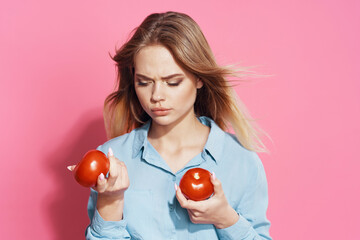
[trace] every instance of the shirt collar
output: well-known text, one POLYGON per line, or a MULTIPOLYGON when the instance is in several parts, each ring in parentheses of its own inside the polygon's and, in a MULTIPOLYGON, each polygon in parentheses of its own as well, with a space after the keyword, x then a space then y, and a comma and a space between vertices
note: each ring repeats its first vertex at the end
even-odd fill
MULTIPOLYGON (((198 118, 201 123, 209 127, 210 127, 210 132, 206 143, 202 153, 204 157, 208 156, 216 162, 220 160, 222 155, 224 142, 226 133, 211 119, 205 116, 202 116, 198 118)), ((151 122, 151 120, 140 127, 136 129, 132 155, 133 158, 139 154, 142 149, 146 153, 147 143, 147 137, 151 122)))
POLYGON ((147 122, 142 126, 136 129, 135 130, 135 137, 132 152, 132 156, 133 158, 138 155, 141 150, 141 149, 146 148, 147 144, 146 144, 148 132, 150 127, 151 121, 151 120, 147 122))
POLYGON ((223 153, 223 149, 225 140, 225 132, 211 119, 209 117, 201 116, 200 118, 199 116, 199 121, 203 124, 209 127, 210 127, 210 132, 206 143, 203 151, 203 155, 205 153, 210 156, 216 163, 220 160, 223 153))

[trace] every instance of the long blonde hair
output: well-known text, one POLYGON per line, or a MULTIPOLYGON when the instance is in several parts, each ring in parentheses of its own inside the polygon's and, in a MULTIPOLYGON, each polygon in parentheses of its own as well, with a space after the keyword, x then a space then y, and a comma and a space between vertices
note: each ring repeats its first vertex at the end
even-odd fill
POLYGON ((219 127, 225 131, 232 128, 241 144, 249 150, 259 152, 267 152, 266 148, 259 137, 259 131, 254 127, 255 122, 250 117, 245 107, 237 97, 227 79, 230 76, 239 76, 232 68, 219 66, 216 62, 214 56, 206 39, 197 23, 190 17, 184 13, 172 12, 155 13, 148 16, 138 27, 133 30, 131 38, 120 48, 112 58, 116 63, 118 75, 117 89, 106 98, 104 106, 104 119, 108 137, 113 138, 128 132, 144 124, 150 118, 142 108, 136 95, 134 87, 134 57, 143 47, 156 44, 164 46, 171 52, 175 60, 181 67, 203 81, 203 87, 199 89, 194 106, 195 114, 199 116, 207 116, 214 120, 219 127))

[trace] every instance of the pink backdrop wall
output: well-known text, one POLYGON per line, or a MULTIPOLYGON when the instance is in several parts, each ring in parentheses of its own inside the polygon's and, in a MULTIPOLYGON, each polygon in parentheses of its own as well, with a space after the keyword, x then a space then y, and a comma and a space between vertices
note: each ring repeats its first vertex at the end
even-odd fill
POLYGON ((266 139, 271 155, 260 154, 267 172, 269 187, 269 217, 272 223, 271 234, 274 239, 294 240, 313 239, 360 239, 358 228, 360 221, 359 145, 360 121, 360 6, 359 1, 322 0, 296 1, 277 0, 273 1, 141 1, 34 1, 17 0, 4 2, 0 8, 0 42, 1 166, 0 229, 1 239, 82 239, 88 221, 86 210, 88 190, 77 185, 65 167, 78 161, 88 149, 94 148, 106 140, 102 120, 102 104, 106 96, 112 91, 115 77, 114 66, 108 55, 125 40, 129 32, 150 13, 174 10, 187 13, 199 23, 208 39, 219 62, 225 64, 240 62, 246 66, 258 65, 257 71, 273 76, 257 79, 252 83, 237 87, 237 91, 261 127, 269 133, 274 143, 266 139))

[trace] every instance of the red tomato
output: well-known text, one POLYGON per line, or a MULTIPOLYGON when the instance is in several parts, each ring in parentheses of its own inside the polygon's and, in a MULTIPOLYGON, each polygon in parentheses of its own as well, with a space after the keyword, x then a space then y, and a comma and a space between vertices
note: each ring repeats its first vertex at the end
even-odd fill
POLYGON ((213 193, 214 192, 213 185, 211 182, 211 173, 208 171, 204 169, 200 168, 195 168, 188 170, 184 175, 180 181, 179 186, 182 192, 186 198, 196 201, 204 200, 210 197, 213 193))
POLYGON ((81 185, 85 187, 91 187, 95 185, 96 185, 97 180, 98 176, 102 173, 106 176, 109 170, 110 165, 110 161, 109 160, 104 153, 98 150, 89 150, 84 156, 82 160, 78 163, 73 172, 74 172, 74 176, 77 182, 81 185))

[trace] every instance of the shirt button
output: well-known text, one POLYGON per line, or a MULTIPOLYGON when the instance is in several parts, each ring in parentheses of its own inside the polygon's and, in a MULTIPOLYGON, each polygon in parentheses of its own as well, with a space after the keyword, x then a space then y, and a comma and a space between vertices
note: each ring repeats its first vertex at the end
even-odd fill
POLYGON ((170 211, 174 211, 174 206, 175 205, 171 204, 169 206, 170 211))
POLYGON ((173 181, 176 181, 176 176, 173 176, 173 181))

